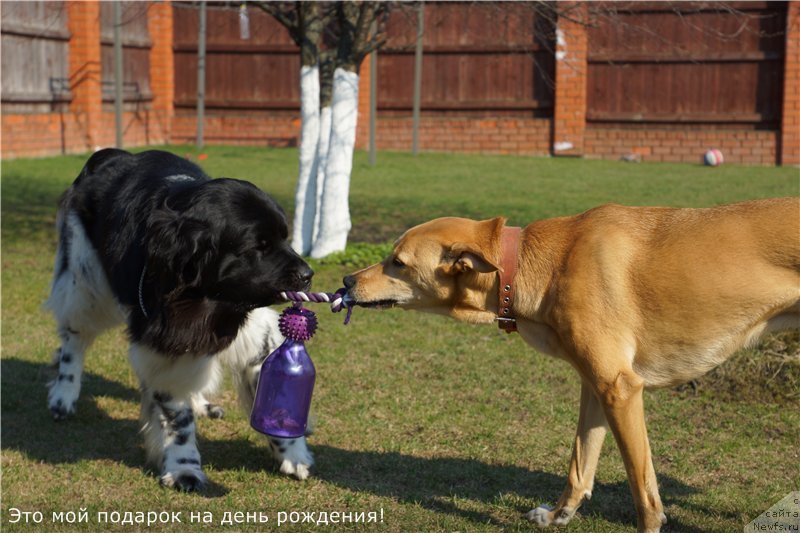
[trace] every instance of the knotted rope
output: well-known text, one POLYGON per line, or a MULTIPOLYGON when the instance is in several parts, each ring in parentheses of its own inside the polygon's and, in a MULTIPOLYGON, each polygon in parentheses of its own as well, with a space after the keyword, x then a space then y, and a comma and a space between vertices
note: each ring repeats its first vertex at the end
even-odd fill
POLYGON ((340 288, 335 293, 315 292, 287 291, 280 292, 280 297, 285 300, 300 303, 305 303, 309 302, 316 303, 329 303, 332 312, 336 313, 341 311, 346 307, 347 313, 344 322, 345 325, 349 324, 352 312, 352 306, 346 301, 345 297, 347 290, 344 288, 340 288))

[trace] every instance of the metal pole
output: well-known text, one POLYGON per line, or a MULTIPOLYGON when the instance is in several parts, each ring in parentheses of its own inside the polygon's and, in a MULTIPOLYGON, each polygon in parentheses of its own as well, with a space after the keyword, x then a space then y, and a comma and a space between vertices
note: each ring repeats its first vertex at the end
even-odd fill
POLYGON ((122 16, 122 8, 120 0, 113 3, 113 15, 114 19, 113 32, 114 43, 113 47, 114 51, 114 71, 115 93, 115 119, 116 141, 116 148, 123 148, 123 59, 121 34, 122 16))
POLYGON ((418 19, 417 34, 415 52, 413 99, 412 154, 417 156, 419 147, 419 123, 420 119, 422 70, 423 48, 422 50, 424 27, 424 0, 418 4, 418 19))
POLYGON ((370 59, 370 81, 369 124, 369 164, 373 166, 376 164, 376 125, 377 103, 377 58, 378 50, 372 52, 370 59))
POLYGON ((205 97, 206 43, 206 2, 201 0, 200 7, 200 15, 198 41, 198 63, 197 96, 197 136, 196 140, 197 150, 202 149, 204 143, 203 139, 204 135, 204 111, 205 97))

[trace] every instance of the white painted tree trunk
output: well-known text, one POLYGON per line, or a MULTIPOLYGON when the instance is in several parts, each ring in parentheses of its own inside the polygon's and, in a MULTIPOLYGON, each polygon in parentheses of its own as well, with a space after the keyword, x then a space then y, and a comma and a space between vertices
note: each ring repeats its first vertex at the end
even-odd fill
POLYGON ((316 183, 316 215, 314 221, 312 243, 316 240, 319 234, 321 206, 325 180, 325 172, 328 156, 328 152, 330 144, 331 130, 331 106, 329 105, 320 110, 320 117, 319 128, 320 132, 319 136, 317 156, 317 165, 316 170, 317 174, 316 183))
POLYGON ((300 72, 301 111, 301 125, 298 180, 295 197, 295 210, 292 237, 292 247, 297 253, 306 256, 311 252, 318 209, 318 184, 317 180, 318 164, 318 148, 320 136, 320 96, 319 65, 302 66, 300 72))
POLYGON ((356 132, 359 74, 338 68, 334 71, 333 92, 331 110, 331 136, 321 202, 319 231, 311 249, 311 257, 316 258, 324 257, 334 252, 344 250, 351 225, 349 210, 349 186, 356 132))

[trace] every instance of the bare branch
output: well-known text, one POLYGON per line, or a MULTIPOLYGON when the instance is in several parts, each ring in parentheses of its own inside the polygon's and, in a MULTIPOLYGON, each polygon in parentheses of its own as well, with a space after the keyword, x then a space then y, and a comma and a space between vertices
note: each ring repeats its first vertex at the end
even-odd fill
POLYGON ((301 9, 298 5, 302 2, 288 2, 284 1, 280 2, 265 1, 263 2, 253 2, 253 4, 274 18, 287 29, 292 39, 299 45, 301 45, 302 34, 300 26, 300 21, 298 13, 301 9))

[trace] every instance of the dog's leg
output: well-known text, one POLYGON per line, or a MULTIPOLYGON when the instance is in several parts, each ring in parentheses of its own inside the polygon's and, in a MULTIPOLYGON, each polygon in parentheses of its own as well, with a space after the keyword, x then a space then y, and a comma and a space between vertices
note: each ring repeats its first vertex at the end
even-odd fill
POLYGON ((206 483, 207 479, 201 468, 201 457, 197 447, 195 418, 192 408, 192 397, 197 391, 210 390, 209 384, 217 383, 219 378, 218 365, 213 357, 197 357, 190 355, 173 358, 156 353, 141 345, 131 344, 130 360, 140 380, 142 395, 142 420, 148 461, 159 468, 161 484, 187 491, 200 490, 206 483))
POLYGON ((161 483, 166 486, 188 491, 200 490, 208 480, 202 470, 200 456, 196 443, 196 432, 191 402, 173 398, 167 393, 145 389, 142 398, 142 414, 145 421, 144 430, 149 461, 159 466, 161 483))
MULTIPOLYGON (((313 457, 307 446, 306 438, 287 439, 270 437, 269 442, 272 455, 281 473, 294 476, 301 480, 308 478, 313 461, 313 457)), ((243 368, 239 370, 237 379, 239 392, 239 402, 245 414, 249 418, 255 396, 263 358, 256 358, 243 368)))
POLYGON ((277 464, 281 473, 294 476, 298 479, 305 480, 310 474, 309 468, 313 465, 313 457, 307 446, 305 436, 294 439, 289 439, 270 437, 270 444, 273 457, 277 464))
POLYGON ((95 338, 94 332, 83 330, 72 329, 69 324, 61 323, 58 328, 61 346, 54 354, 53 362, 58 371, 57 376, 49 383, 48 402, 49 409, 55 420, 61 420, 75 413, 80 391, 85 352, 95 338))
POLYGON ((580 410, 577 433, 575 438, 566 487, 555 507, 541 506, 529 512, 526 517, 540 527, 545 527, 551 524, 558 525, 565 525, 571 520, 584 498, 590 499, 598 460, 607 431, 606 419, 601 405, 591 387, 584 383, 581 390, 580 410))
POLYGON ((645 423, 643 398, 644 382, 633 370, 625 369, 620 371, 613 377, 600 378, 595 382, 596 391, 623 458, 637 511, 638 532, 657 533, 666 520, 658 490, 645 423))
POLYGON ((75 413, 80 390, 85 353, 98 334, 122 321, 123 315, 110 289, 101 264, 77 215, 60 213, 59 218, 59 245, 57 250, 54 276, 50 295, 44 306, 54 314, 61 345, 54 355, 54 365, 58 370, 58 376, 49 384, 48 407, 54 418, 59 420, 75 413))

